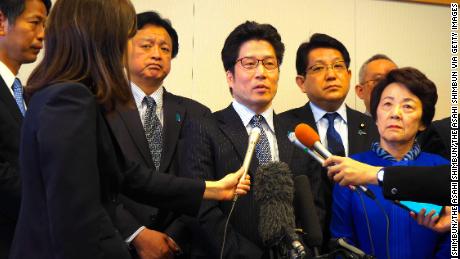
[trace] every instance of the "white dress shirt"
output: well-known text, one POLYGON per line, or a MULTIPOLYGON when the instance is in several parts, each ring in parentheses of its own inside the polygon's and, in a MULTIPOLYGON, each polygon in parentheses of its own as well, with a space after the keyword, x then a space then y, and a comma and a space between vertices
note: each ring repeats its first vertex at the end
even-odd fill
MULTIPOLYGON (((261 114, 264 118, 266 123, 262 123, 262 127, 265 132, 270 145, 270 149, 271 153, 272 161, 279 161, 279 155, 276 137, 274 128, 273 117, 274 110, 271 106, 261 114)), ((241 104, 235 100, 233 100, 232 105, 235 110, 239 116, 249 135, 253 127, 250 124, 251 119, 257 114, 245 106, 241 104)))
MULTIPOLYGON (((147 110, 147 104, 143 102, 144 98, 146 95, 141 88, 138 87, 135 83, 131 82, 131 89, 136 105, 137 109, 138 109, 142 124, 144 125, 144 120, 145 114, 147 110)), ((156 114, 158 117, 162 126, 164 125, 163 118, 163 99, 164 87, 160 86, 157 90, 150 95, 155 101, 156 105, 156 114)))
MULTIPOLYGON (((348 134, 347 119, 346 106, 344 102, 336 111, 339 115, 334 121, 334 127, 341 137, 344 147, 345 151, 345 155, 348 156, 349 149, 348 146, 348 134)), ((328 113, 311 102, 309 102, 314 118, 318 131, 321 143, 327 147, 328 143, 327 142, 327 129, 329 125, 327 118, 323 118, 326 113, 328 113)))

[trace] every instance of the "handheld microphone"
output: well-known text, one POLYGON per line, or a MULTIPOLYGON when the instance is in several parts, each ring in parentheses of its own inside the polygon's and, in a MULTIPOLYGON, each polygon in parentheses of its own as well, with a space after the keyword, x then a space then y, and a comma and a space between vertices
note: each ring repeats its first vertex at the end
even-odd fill
MULTIPOLYGON (((307 147, 315 151, 325 159, 326 159, 333 155, 328 151, 326 147, 324 147, 320 141, 319 136, 314 129, 313 129, 308 125, 304 123, 301 123, 296 126, 295 130, 295 134, 300 143, 304 144, 307 147)), ((359 188, 370 198, 374 200, 376 199, 375 194, 369 189, 366 186, 358 185, 359 188)))
POLYGON ((246 176, 252 159, 253 154, 260 137, 261 132, 260 128, 256 127, 254 127, 251 131, 249 136, 248 145, 245 157, 243 163, 242 167, 244 170, 244 172, 240 179, 240 181, 245 179, 246 176))
POLYGON ((302 150, 306 153, 310 155, 321 164, 324 163, 324 159, 319 155, 315 152, 311 150, 302 144, 296 137, 294 132, 289 132, 288 135, 288 139, 296 146, 302 150))
MULTIPOLYGON (((245 179, 246 176, 249 169, 253 154, 260 137, 261 132, 260 128, 256 127, 254 127, 251 131, 249 135, 248 145, 242 167, 244 170, 243 174, 239 180, 240 182, 245 179)), ((238 198, 238 195, 235 195, 234 199, 233 197, 233 202, 236 202, 238 198)))
POLYGON ((309 180, 306 175, 300 175, 295 177, 294 183, 295 195, 295 205, 297 218, 302 229, 305 234, 305 240, 308 246, 312 248, 315 256, 319 256, 319 249, 322 245, 323 237, 318 216, 316 212, 316 208, 314 205, 314 201, 309 180))
POLYGON ((294 194, 294 185, 291 172, 287 164, 282 162, 270 162, 259 167, 254 176, 254 199, 260 205, 258 230, 263 243, 267 246, 277 250, 278 253, 289 256, 289 258, 306 258, 306 251, 300 237, 295 231, 295 220, 293 204, 294 194))

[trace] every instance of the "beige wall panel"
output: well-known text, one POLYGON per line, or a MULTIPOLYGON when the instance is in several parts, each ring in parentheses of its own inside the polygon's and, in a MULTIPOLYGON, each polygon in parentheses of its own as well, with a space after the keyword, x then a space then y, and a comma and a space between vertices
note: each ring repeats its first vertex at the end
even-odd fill
MULTIPOLYGON (((372 0, 327 0, 323 1, 301 0, 175 0, 133 0, 137 11, 156 10, 171 20, 179 35, 180 52, 172 63, 172 71, 164 83, 168 91, 195 99, 207 105, 214 111, 226 107, 231 100, 222 65, 220 54, 225 38, 234 27, 246 20, 252 20, 262 23, 270 23, 278 29, 286 46, 286 51, 281 70, 278 92, 274 102, 274 109, 279 112, 303 105, 307 100, 306 95, 302 94, 295 83, 295 53, 300 43, 308 39, 315 32, 327 33, 343 42, 350 51, 352 76, 349 94, 345 102, 363 112, 364 106, 354 93, 354 87, 358 79, 358 71, 361 64, 374 53, 388 54, 399 66, 413 66, 419 69, 437 84, 439 96, 436 118, 441 118, 449 115, 450 91, 450 46, 450 11, 449 7, 443 6, 372 0)), ((36 64, 24 65, 20 72, 21 79, 25 81, 36 64)))

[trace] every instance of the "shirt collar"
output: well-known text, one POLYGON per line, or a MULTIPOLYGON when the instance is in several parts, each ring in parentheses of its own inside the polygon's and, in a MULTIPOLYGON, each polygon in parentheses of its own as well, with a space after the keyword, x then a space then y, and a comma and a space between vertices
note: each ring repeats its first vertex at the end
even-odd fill
MULTIPOLYGON (((390 154, 380 146, 379 142, 374 142, 371 147, 371 150, 376 153, 377 156, 385 160, 396 162, 398 161, 390 154)), ((409 161, 414 160, 418 157, 421 152, 421 149, 419 144, 415 142, 412 147, 404 156, 401 160, 402 161, 409 161)))
MULTIPOLYGON (((247 107, 240 103, 234 99, 232 102, 232 105, 235 110, 241 119, 243 123, 243 124, 246 128, 250 122, 252 118, 256 113, 247 107)), ((263 116, 268 126, 272 132, 275 132, 274 129, 273 115, 274 111, 271 105, 270 107, 260 114, 261 115, 263 116)))
MULTIPOLYGON (((131 82, 131 89, 136 105, 138 109, 142 107, 142 102, 144 98, 146 95, 140 87, 138 86, 133 82, 131 82)), ((162 107, 163 99, 164 87, 160 86, 157 90, 150 95, 155 101, 157 108, 157 109, 162 107)))
MULTIPOLYGON (((327 112, 316 105, 312 102, 310 100, 309 104, 311 108, 315 121, 315 123, 319 123, 317 122, 322 119, 327 112)), ((347 118, 346 107, 345 103, 341 103, 343 104, 334 112, 337 112, 343 120, 347 123, 347 118)))
POLYGON ((16 77, 6 65, 1 61, 0 62, 0 75, 3 79, 6 85, 11 89, 16 78, 16 77))

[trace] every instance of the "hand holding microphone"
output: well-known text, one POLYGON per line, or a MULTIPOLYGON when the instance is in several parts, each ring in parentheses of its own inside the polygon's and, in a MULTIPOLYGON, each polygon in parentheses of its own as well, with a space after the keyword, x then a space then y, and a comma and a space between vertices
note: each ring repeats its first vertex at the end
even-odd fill
MULTIPOLYGON (((324 147, 320 141, 319 136, 308 124, 301 123, 296 126, 295 131, 295 135, 299 142, 303 144, 308 148, 312 150, 318 156, 322 157, 324 161, 320 161, 317 157, 313 156, 319 162, 323 164, 325 159, 329 158, 329 157, 333 156, 326 147, 324 147)), ((357 185, 370 199, 375 199, 375 194, 370 190, 366 187, 361 185, 357 185)))

